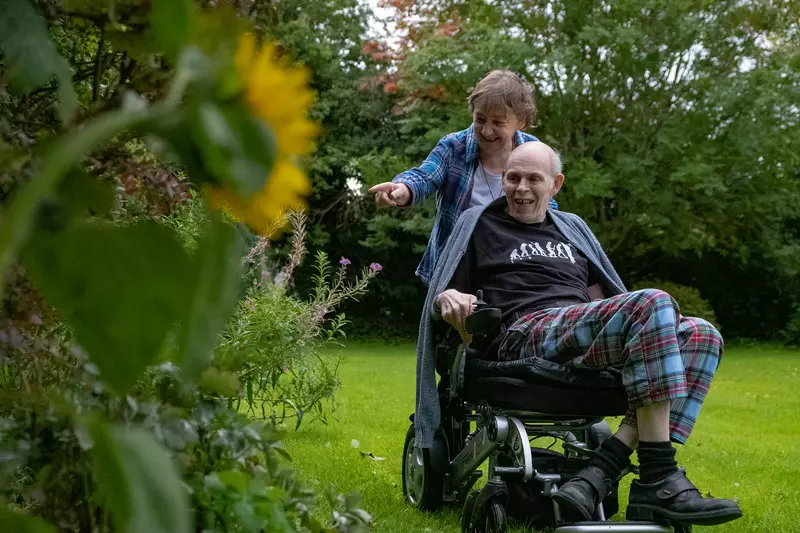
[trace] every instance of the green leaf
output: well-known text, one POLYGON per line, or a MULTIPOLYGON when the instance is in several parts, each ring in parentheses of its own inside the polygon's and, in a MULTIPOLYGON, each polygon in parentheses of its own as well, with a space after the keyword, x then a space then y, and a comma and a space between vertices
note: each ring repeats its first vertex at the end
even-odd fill
POLYGON ((71 79, 72 75, 67 61, 57 53, 50 39, 44 22, 26 0, 0 0, 0 49, 5 55, 5 65, 10 73, 10 84, 13 89, 23 94, 48 84, 54 77, 58 79, 58 92, 61 105, 60 112, 63 121, 68 121, 77 106, 77 98, 73 88, 71 79))
POLYGON ((127 524, 132 513, 131 490, 119 451, 107 422, 99 417, 88 422, 89 433, 93 442, 92 453, 95 475, 100 485, 105 505, 112 515, 115 522, 121 525, 127 524))
POLYGON ((209 367, 201 374, 201 378, 199 384, 205 389, 211 392, 227 397, 235 397, 239 388, 239 383, 237 375, 229 371, 221 371, 215 367, 209 367))
POLYGON ((189 533, 192 529, 191 518, 187 494, 181 483, 178 473, 165 450, 150 433, 143 429, 120 427, 109 428, 104 422, 96 421, 91 426, 94 443, 93 454, 95 465, 95 474, 106 498, 106 503, 118 530, 130 533, 189 533))
POLYGON ((28 516, 7 508, 0 508, 0 531, 18 533, 56 533, 56 528, 42 519, 37 517, 28 516))
POLYGON ((170 58, 176 59, 181 51, 190 38, 193 30, 194 20, 191 0, 159 0, 152 2, 151 23, 157 42, 170 58))
POLYGON ((226 323, 237 302, 241 280, 242 262, 244 244, 235 227, 224 222, 218 215, 213 215, 205 239, 200 245, 195 258, 194 276, 190 277, 192 292, 183 303, 185 315, 182 320, 181 341, 181 365, 186 375, 190 377, 197 376, 210 361, 219 333, 226 323))
POLYGON ((261 190, 274 164, 276 145, 271 130, 262 122, 250 116, 248 112, 239 105, 220 107, 210 102, 199 105, 191 123, 191 130, 200 148, 205 165, 215 178, 241 195, 251 195, 261 190))
POLYGON ((58 197, 64 204, 68 214, 73 216, 100 215, 106 214, 113 208, 115 196, 113 188, 96 177, 90 176, 81 169, 75 169, 60 182, 58 188, 58 197))
POLYGON ((160 51, 152 36, 152 31, 148 30, 144 31, 116 28, 106 30, 105 39, 113 46, 115 50, 125 51, 131 58, 141 62, 146 62, 160 51))
POLYGON ((25 266, 46 300, 57 309, 60 315, 74 330, 77 341, 85 348, 90 358, 97 366, 105 383, 118 393, 124 393, 134 384, 146 367, 154 363, 164 340, 181 314, 195 275, 189 257, 171 231, 152 222, 144 222, 122 227, 96 222, 81 222, 57 233, 37 232, 22 256, 25 266))
POLYGON ((239 494, 244 494, 247 490, 249 481, 251 476, 243 472, 231 470, 227 470, 218 473, 219 480, 225 485, 233 487, 239 494))

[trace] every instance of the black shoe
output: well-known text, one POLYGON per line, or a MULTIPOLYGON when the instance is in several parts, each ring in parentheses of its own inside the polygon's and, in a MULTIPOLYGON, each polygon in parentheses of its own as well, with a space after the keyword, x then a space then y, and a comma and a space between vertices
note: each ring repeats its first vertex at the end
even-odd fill
POLYGON ((664 520, 683 524, 716 525, 740 518, 743 514, 737 503, 728 499, 705 498, 686 476, 685 470, 681 467, 678 471, 657 482, 648 484, 642 483, 638 480, 634 480, 631 485, 627 516, 627 520, 664 520))
POLYGON ((571 479, 552 494, 552 498, 557 502, 566 520, 571 521, 590 520, 597 506, 612 489, 613 482, 600 467, 590 465, 580 471, 571 479))

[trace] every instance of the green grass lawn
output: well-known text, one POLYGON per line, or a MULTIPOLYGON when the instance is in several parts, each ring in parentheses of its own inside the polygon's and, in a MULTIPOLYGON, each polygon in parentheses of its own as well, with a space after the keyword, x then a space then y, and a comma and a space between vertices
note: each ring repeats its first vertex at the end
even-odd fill
MULTIPOLYGON (((687 445, 679 448, 677 459, 700 489, 719 497, 737 498, 744 511, 744 517, 737 521, 712 528, 695 527, 695 531, 788 533, 800 530, 800 352, 767 348, 728 348, 692 437, 687 445)), ((336 411, 328 427, 316 422, 288 435, 287 444, 301 478, 313 488, 322 489, 332 485, 341 492, 355 491, 363 495, 363 507, 373 515, 377 533, 412 532, 459 532, 460 510, 451 509, 431 514, 418 513, 404 503, 401 486, 401 458, 404 438, 414 406, 415 358, 412 345, 355 344, 345 350, 346 359, 341 368, 342 388, 337 397, 336 411), (368 452, 383 460, 377 461, 361 454, 368 452)), ((621 490, 622 505, 626 503, 630 475, 621 490)))

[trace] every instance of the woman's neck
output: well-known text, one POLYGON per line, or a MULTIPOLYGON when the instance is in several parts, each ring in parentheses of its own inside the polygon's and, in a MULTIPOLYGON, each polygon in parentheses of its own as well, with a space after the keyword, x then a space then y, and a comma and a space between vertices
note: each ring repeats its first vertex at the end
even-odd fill
POLYGON ((488 153, 482 150, 479 151, 480 162, 487 171, 497 174, 501 173, 504 168, 507 159, 513 148, 514 147, 510 145, 496 152, 488 153))

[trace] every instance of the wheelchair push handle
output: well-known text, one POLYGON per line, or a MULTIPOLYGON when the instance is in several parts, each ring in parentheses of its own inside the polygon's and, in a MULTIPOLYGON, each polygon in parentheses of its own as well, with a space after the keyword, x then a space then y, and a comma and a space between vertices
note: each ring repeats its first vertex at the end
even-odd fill
POLYGON ((483 291, 479 289, 476 293, 475 309, 466 319, 465 324, 465 328, 468 333, 475 335, 489 335, 497 331, 500 324, 501 314, 500 308, 490 307, 483 299, 483 291))

